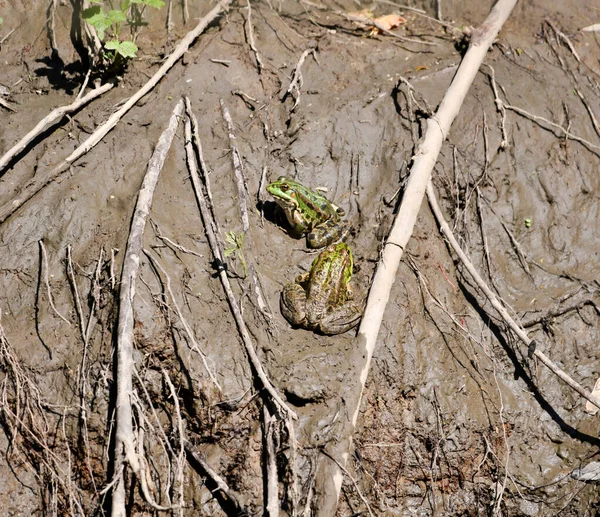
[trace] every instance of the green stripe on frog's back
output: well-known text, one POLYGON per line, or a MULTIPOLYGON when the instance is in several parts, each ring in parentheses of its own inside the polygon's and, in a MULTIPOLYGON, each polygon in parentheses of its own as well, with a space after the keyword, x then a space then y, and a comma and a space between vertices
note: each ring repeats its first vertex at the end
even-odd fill
POLYGON ((302 212, 305 219, 309 219, 313 223, 309 229, 311 229, 317 224, 325 222, 333 217, 337 216, 337 212, 328 199, 324 196, 315 192, 310 192, 310 195, 306 195, 303 188, 296 191, 296 198, 302 206, 299 207, 302 212))

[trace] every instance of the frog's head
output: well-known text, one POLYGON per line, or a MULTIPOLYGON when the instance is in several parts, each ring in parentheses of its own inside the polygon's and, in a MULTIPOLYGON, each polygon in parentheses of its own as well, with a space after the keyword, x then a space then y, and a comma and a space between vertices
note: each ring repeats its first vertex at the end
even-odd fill
POLYGON ((296 183, 283 176, 281 176, 278 180, 267 185, 267 191, 274 196, 277 202, 284 207, 294 208, 298 206, 298 202, 296 198, 296 189, 295 187, 296 183))

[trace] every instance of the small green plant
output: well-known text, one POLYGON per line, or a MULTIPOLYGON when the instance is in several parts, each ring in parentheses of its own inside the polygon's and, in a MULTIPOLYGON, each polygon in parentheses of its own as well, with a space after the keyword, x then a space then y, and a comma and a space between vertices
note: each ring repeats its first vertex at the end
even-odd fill
POLYGON ((532 224, 532 219, 530 218, 526 218, 524 219, 525 227, 527 228, 531 228, 532 224))
POLYGON ((99 39, 104 42, 104 57, 114 65, 118 59, 130 59, 136 57, 138 48, 135 42, 140 27, 148 24, 144 20, 144 12, 147 6, 161 9, 166 3, 162 0, 120 0, 119 9, 114 9, 112 0, 108 0, 109 10, 104 9, 104 0, 90 0, 90 3, 96 4, 84 10, 82 14, 83 19, 96 29, 99 39), (130 25, 130 39, 123 39, 121 35, 122 24, 130 25), (104 41, 108 33, 110 39, 104 41))
POLYGON ((230 231, 226 233, 225 240, 229 245, 224 251, 225 257, 229 257, 233 255, 235 260, 235 258, 239 259, 243 267, 245 279, 247 272, 247 267, 244 255, 242 249, 244 237, 244 233, 240 233, 238 234, 234 231, 230 231))

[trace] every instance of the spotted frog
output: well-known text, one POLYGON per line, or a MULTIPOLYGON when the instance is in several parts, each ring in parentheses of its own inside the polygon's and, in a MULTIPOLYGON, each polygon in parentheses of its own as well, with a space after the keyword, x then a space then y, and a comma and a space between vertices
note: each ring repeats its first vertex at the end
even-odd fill
POLYGON ((276 202, 283 210, 294 233, 301 235, 306 234, 307 247, 316 249, 324 247, 346 237, 350 229, 348 223, 341 219, 346 213, 330 201, 321 193, 310 190, 299 183, 282 176, 278 180, 267 185, 268 192, 274 196, 276 202))
POLYGON ((349 287, 353 266, 353 255, 347 243, 342 242, 328 247, 317 256, 313 262, 309 273, 299 276, 296 281, 285 286, 281 296, 281 311, 286 320, 294 326, 302 327, 329 335, 333 335, 343 333, 357 325, 361 317, 363 304, 352 300, 352 293, 349 287))

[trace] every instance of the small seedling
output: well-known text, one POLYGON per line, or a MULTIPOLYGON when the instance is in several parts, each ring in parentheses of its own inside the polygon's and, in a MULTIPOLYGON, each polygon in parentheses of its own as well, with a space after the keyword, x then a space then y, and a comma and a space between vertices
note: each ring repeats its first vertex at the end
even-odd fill
POLYGON ((229 245, 224 251, 225 257, 229 257, 234 255, 234 259, 239 259, 243 267, 244 273, 244 279, 247 273, 247 268, 245 259, 242 248, 243 244, 244 237, 245 233, 237 233, 233 230, 226 233, 225 240, 229 245))
POLYGON ((532 219, 530 218, 526 218, 524 219, 525 227, 527 228, 531 228, 532 223, 532 219))
POLYGON ((90 3, 96 4, 84 10, 82 16, 85 21, 95 28, 99 39, 104 42, 103 57, 114 65, 120 59, 131 59, 136 57, 138 48, 135 42, 140 27, 148 24, 143 19, 144 12, 147 6, 162 8, 166 3, 162 0, 121 0, 119 9, 113 9, 112 0, 107 1, 110 7, 109 11, 104 9, 103 0, 90 0, 90 3), (130 39, 121 39, 121 27, 126 23, 130 28, 130 39), (110 39, 104 41, 108 33, 110 39))

